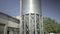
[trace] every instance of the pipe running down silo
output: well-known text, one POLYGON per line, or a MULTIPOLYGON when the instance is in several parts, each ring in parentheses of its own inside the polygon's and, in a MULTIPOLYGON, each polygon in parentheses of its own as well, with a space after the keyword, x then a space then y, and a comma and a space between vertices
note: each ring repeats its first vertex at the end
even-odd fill
POLYGON ((43 34, 43 27, 42 18, 41 5, 41 0, 20 0, 20 7, 21 11, 20 9, 21 13, 21 17, 20 28, 20 34, 43 34))

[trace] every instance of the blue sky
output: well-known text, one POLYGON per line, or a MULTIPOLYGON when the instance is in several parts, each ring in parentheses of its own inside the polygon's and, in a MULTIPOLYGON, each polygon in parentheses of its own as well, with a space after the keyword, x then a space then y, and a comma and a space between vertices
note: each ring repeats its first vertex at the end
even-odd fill
MULTIPOLYGON (((41 7, 42 5, 42 10, 43 16, 48 17, 49 17, 56 20, 56 21, 60 22, 60 0, 42 0, 41 7)), ((20 15, 20 0, 0 0, 0 12, 2 12, 12 16, 20 15)))

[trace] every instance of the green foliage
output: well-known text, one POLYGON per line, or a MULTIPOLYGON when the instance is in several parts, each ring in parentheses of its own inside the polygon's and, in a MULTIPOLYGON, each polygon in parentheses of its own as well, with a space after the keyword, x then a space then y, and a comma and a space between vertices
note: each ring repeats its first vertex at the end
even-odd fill
POLYGON ((44 17, 43 20, 44 28, 44 32, 47 33, 59 33, 60 31, 60 24, 59 24, 54 20, 53 20, 50 18, 44 17))

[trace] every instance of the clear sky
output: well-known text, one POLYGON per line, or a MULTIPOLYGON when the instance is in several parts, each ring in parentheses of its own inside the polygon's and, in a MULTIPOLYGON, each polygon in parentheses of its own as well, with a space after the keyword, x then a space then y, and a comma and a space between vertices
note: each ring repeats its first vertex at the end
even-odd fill
MULTIPOLYGON (((41 7, 42 5, 42 10, 43 16, 47 17, 51 17, 51 18, 56 20, 56 21, 60 22, 60 0, 42 0, 41 7)), ((20 0, 0 0, 0 12, 2 12, 12 16, 20 15, 20 0)))

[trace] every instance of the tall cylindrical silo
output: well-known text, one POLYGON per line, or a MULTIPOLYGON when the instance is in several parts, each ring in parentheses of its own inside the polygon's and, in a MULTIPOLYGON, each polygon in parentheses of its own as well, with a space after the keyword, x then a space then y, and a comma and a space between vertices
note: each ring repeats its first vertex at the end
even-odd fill
POLYGON ((43 30, 42 25, 42 17, 41 4, 41 0, 21 0, 21 6, 20 4, 21 12, 21 16, 22 20, 21 18, 20 29, 20 34, 43 34, 42 31, 43 30))

